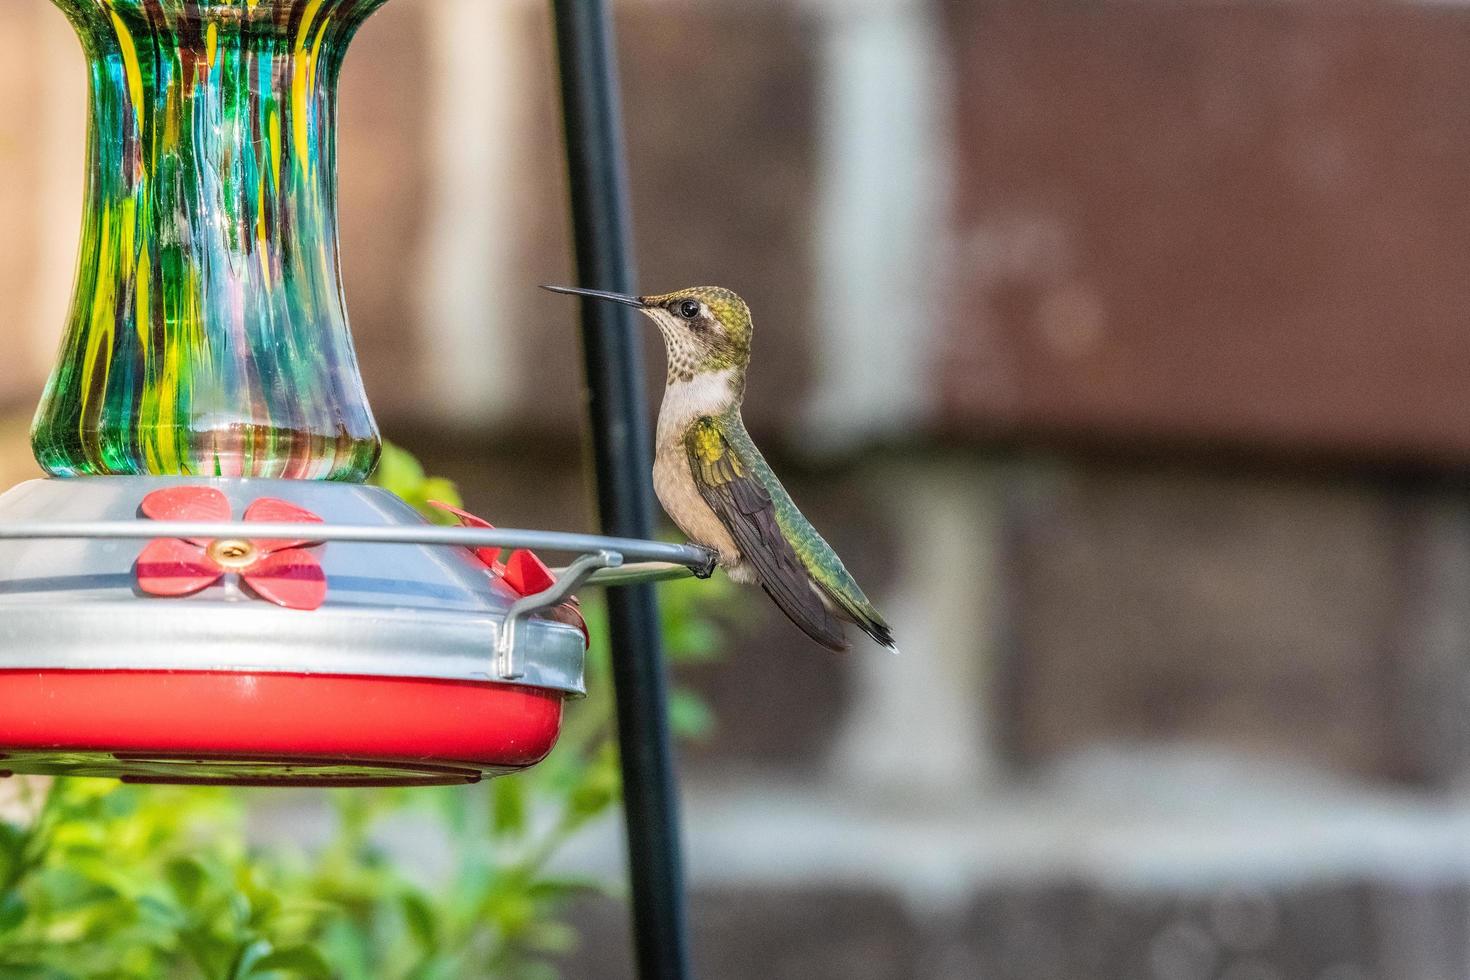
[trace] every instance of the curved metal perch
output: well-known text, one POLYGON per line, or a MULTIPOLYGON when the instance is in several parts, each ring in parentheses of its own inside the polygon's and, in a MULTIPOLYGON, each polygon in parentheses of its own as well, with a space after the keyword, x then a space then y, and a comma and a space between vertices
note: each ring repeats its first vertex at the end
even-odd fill
MULTIPOLYGON (((583 554, 611 551, 638 562, 681 566, 699 578, 709 577, 715 566, 715 553, 699 546, 588 534, 504 528, 312 524, 310 528, 312 541, 466 547, 494 547, 583 554)), ((0 539, 110 539, 195 538, 302 538, 303 526, 299 523, 255 522, 196 522, 137 520, 66 522, 38 521, 0 523, 0 539)))

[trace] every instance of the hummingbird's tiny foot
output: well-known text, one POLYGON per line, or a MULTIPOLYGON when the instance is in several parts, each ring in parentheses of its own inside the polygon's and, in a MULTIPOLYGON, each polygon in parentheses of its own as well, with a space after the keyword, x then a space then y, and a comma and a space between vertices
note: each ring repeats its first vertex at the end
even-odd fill
POLYGON ((695 577, 702 580, 710 579, 718 566, 719 555, 717 550, 700 545, 695 545, 705 552, 707 557, 705 562, 701 567, 694 570, 695 577))

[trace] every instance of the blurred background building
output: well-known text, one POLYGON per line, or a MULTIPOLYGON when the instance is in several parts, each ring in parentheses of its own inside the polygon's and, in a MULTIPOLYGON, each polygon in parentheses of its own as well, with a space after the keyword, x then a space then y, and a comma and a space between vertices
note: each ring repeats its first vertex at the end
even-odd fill
MULTIPOLYGON (((756 310, 757 344, 746 418, 800 502, 890 616, 905 652, 828 656, 756 602, 730 657, 689 675, 714 700, 719 732, 682 756, 698 973, 719 978, 1156 978, 1160 980, 1410 980, 1470 977, 1470 274, 1470 8, 1457 2, 996 2, 971 0, 626 0, 616 5, 641 278, 647 292, 714 282, 738 289, 756 310)), ((505 525, 590 529, 574 307, 533 287, 570 278, 549 24, 544 5, 523 0, 396 0, 366 25, 345 69, 341 163, 345 280, 363 368, 385 434, 470 490, 470 506, 505 525)), ((66 23, 44 0, 3 0, 0 20, 0 484, 34 474, 24 433, 54 351, 74 269, 84 139, 81 56, 66 23)), ((623 908, 609 899, 578 910, 587 936, 570 977, 626 977, 623 908)), ((609 826, 583 840, 574 864, 616 875, 619 834, 609 826)), ((649 363, 657 381, 663 357, 650 330, 649 363)))

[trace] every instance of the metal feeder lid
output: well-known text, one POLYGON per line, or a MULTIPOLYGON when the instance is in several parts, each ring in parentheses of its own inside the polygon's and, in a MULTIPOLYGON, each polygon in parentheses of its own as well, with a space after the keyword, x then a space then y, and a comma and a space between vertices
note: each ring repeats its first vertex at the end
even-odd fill
POLYGON ((533 765, 556 743, 564 698, 583 694, 584 634, 577 626, 545 615, 577 586, 709 573, 712 558, 700 548, 589 535, 431 526, 403 501, 382 489, 350 484, 268 479, 113 476, 29 481, 0 496, 0 776, 17 772, 117 776, 129 781, 285 785, 415 785, 463 783, 533 765), (255 542, 276 538, 309 539, 328 585, 323 605, 308 611, 271 606, 230 573, 195 595, 161 598, 140 589, 135 562, 149 539, 255 542), (152 491, 181 486, 214 488, 225 496, 236 519, 261 497, 287 501, 324 519, 322 524, 174 522, 139 518, 140 503, 152 491), (581 554, 534 595, 518 595, 467 550, 488 545, 581 554))
MULTIPOLYGON (((0 540, 0 665, 7 669, 176 670, 238 671, 454 679, 509 684, 496 670, 496 645, 508 615, 519 597, 499 583, 465 549, 365 541, 329 541, 315 549, 327 579, 327 601, 314 611, 285 610, 251 597, 232 574, 194 597, 161 599, 141 593, 133 568, 143 541, 101 538, 0 540)), ((224 493, 237 517, 255 500, 271 496, 310 510, 330 526, 424 528, 424 518, 396 496, 380 488, 340 483, 266 479, 110 476, 30 481, 0 495, 0 527, 47 523, 135 521, 143 498, 152 491, 173 486, 210 486, 224 493)), ((583 695, 584 638, 576 626, 534 616, 520 624, 516 638, 519 684, 583 695)))

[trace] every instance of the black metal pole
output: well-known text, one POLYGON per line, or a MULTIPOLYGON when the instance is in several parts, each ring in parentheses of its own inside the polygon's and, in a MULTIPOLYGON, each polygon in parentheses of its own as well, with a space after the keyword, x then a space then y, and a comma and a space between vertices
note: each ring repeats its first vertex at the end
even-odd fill
MULTIPOLYGON (((639 976, 648 980, 682 980, 689 976, 687 934, 673 758, 667 720, 666 687, 656 598, 651 585, 611 589, 607 594, 632 896, 632 921, 639 976)), ((559 61, 578 285, 633 293, 626 181, 615 59, 609 15, 603 0, 552 0, 559 61)), ((580 310, 600 517, 605 534, 647 539, 652 533, 651 447, 644 415, 645 402, 640 343, 628 307, 584 299, 580 310)))

